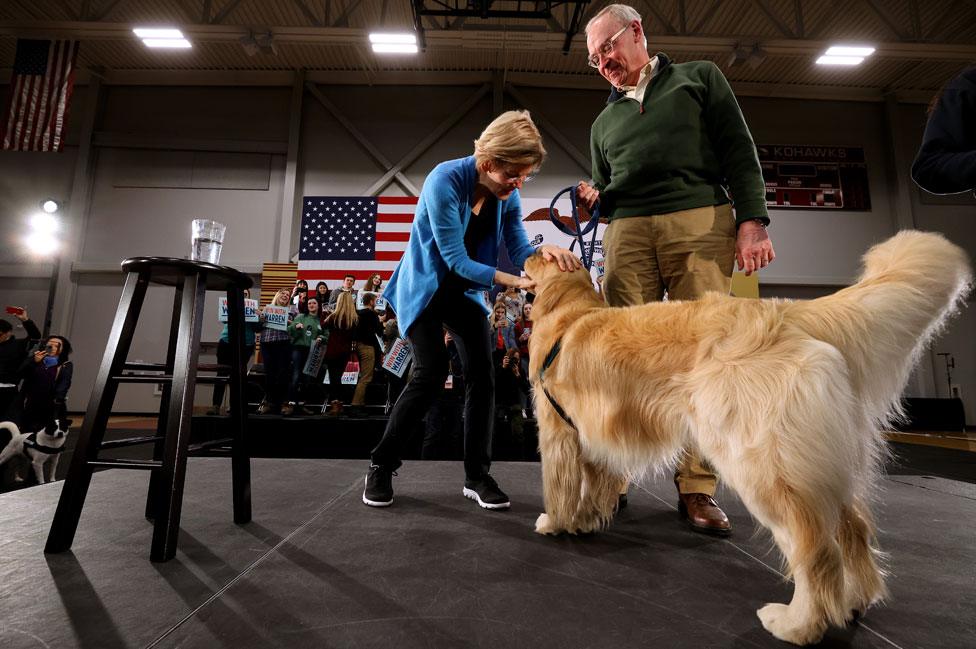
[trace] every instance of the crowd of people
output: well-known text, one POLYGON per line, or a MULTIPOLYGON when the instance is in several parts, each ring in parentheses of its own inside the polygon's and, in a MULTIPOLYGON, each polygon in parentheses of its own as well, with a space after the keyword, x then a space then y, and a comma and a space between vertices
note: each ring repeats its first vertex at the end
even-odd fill
MULTIPOLYGON (((291 290, 284 288, 278 290, 270 302, 259 309, 257 322, 245 324, 245 358, 248 363, 259 340, 264 372, 264 397, 257 409, 259 415, 308 416, 318 414, 362 414, 367 390, 386 349, 397 337, 395 313, 385 309, 382 299, 383 281, 379 274, 372 274, 361 289, 356 289, 356 277, 348 274, 339 287, 330 290, 326 282, 320 280, 312 290, 304 279, 298 279, 291 290), (358 377, 354 390, 343 384, 343 377, 349 361, 358 360, 358 377), (322 402, 319 412, 309 409, 306 404, 322 402), (269 317, 269 311, 274 311, 277 317, 269 317)), ((225 324, 217 350, 218 363, 223 366, 229 365, 230 352, 225 324)), ((223 386, 218 384, 213 391, 213 407, 208 414, 222 414, 223 386)))

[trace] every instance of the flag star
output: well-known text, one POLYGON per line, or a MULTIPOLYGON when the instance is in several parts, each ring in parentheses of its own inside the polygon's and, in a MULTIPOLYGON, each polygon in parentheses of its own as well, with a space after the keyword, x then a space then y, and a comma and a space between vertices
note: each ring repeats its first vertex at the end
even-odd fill
POLYGON ((320 201, 319 205, 320 203, 320 205, 324 205, 324 201, 320 201))
POLYGON ((342 248, 341 251, 342 252, 344 253, 346 249, 344 248, 342 248))
POLYGON ((302 248, 302 251, 303 253, 307 251, 307 249, 306 248, 302 248))
POLYGON ((367 247, 365 250, 366 253, 371 252, 371 249, 367 247))
POLYGON ((305 236, 304 235, 303 240, 307 240, 306 241, 309 239, 307 238, 309 237, 305 236))

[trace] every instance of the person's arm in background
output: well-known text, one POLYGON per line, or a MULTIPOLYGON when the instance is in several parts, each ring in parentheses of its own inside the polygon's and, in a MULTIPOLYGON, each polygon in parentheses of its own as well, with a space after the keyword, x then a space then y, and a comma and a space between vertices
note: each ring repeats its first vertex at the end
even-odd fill
POLYGON ((964 72, 947 84, 931 113, 925 129, 921 145, 911 169, 913 180, 923 189, 931 193, 940 194, 957 193, 976 189, 976 66, 964 72))

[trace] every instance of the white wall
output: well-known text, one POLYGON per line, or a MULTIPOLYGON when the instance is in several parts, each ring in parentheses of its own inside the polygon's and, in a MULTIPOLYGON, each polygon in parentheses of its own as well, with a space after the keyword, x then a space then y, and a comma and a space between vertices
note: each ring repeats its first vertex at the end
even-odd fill
MULTIPOLYGON (((208 216, 229 224, 222 260, 232 265, 258 265, 275 257, 274 233, 283 198, 284 159, 280 147, 273 153, 256 153, 262 143, 287 143, 290 88, 210 88, 108 87, 95 131, 126 142, 125 147, 98 147, 88 219, 80 261, 87 264, 115 264, 124 257, 143 254, 183 256, 187 251, 189 219, 208 216), (226 148, 227 141, 238 154, 221 155, 185 149, 226 148), (222 183, 235 188, 208 188, 222 183)), ((867 157, 872 205, 871 212, 774 211, 771 230, 779 259, 764 275, 770 295, 815 296, 857 275, 860 256, 872 244, 892 234, 897 228, 892 212, 896 194, 888 176, 889 144, 884 105, 743 98, 741 103, 757 142, 861 146, 867 157)), ((320 90, 389 161, 396 163, 472 96, 477 87, 319 86, 320 90)), ((360 195, 385 171, 312 95, 305 92, 296 191, 299 195, 360 195)), ((79 352, 71 408, 84 409, 119 294, 122 276, 106 272, 75 275, 78 305, 68 333, 79 352)), ((605 92, 518 88, 541 122, 546 121, 584 155, 588 155, 588 125, 605 104, 605 92)), ((15 186, 21 206, 43 194, 70 189, 74 160, 71 154, 0 154, 0 192, 15 186)), ((419 188, 428 170, 439 161, 469 154, 472 142, 492 116, 491 92, 402 172, 419 188)), ((954 322, 936 345, 956 356, 958 383, 962 386, 971 423, 976 421, 976 381, 972 315, 954 322)), ((547 198, 588 175, 563 149, 551 132, 542 129, 550 155, 540 176, 522 190, 527 197, 547 198)), ((130 359, 160 360, 169 319, 169 292, 153 288, 130 359)), ((940 230, 972 252, 976 250, 976 225, 957 208, 921 204, 913 193, 912 210, 918 227, 940 230)), ((43 280, 0 280, 0 303, 9 296, 28 301, 47 300, 43 280)), ((152 410, 156 402, 147 386, 136 386, 119 393, 118 410, 152 410)), ((917 107, 899 107, 897 124, 916 145, 923 124, 917 107)), ((203 339, 214 340, 218 330, 211 304, 203 339)), ((380 193, 400 196, 406 192, 394 182, 380 193)), ((941 377, 929 365, 929 385, 940 385, 941 377)), ((13 229, 6 210, 2 232, 8 237, 13 229)), ((505 109, 518 106, 510 96, 505 97, 505 109)), ((209 388, 203 388, 198 403, 209 398, 209 388)))

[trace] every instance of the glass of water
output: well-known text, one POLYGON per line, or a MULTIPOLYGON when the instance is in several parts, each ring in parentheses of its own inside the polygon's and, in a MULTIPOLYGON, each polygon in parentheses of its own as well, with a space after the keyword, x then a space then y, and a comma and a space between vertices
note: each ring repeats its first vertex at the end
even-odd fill
POLYGON ((197 219, 192 221, 192 241, 191 260, 207 262, 213 264, 218 264, 226 228, 224 224, 209 219, 197 219))

